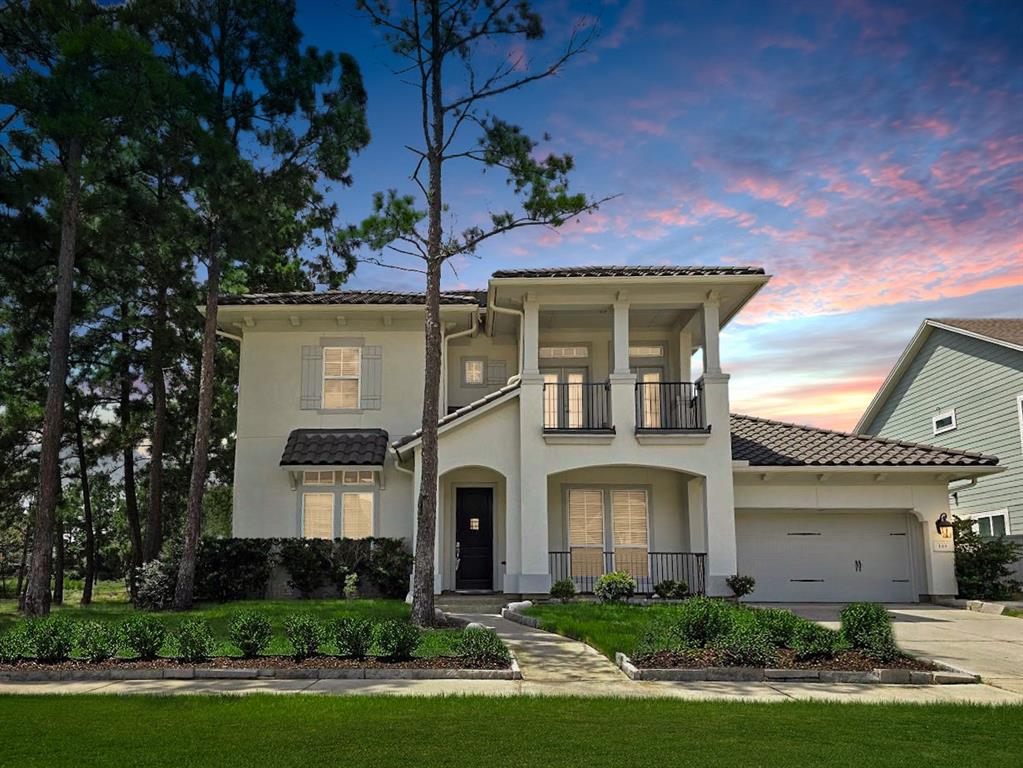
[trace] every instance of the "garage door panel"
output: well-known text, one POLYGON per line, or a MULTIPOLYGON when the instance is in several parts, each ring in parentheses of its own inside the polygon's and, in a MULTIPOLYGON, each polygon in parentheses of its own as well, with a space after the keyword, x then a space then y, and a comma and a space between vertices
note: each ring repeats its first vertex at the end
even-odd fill
POLYGON ((736 519, 739 572, 751 574, 758 581, 752 599, 763 601, 796 602, 844 602, 856 600, 891 601, 910 601, 915 599, 910 578, 909 540, 906 515, 899 513, 768 513, 738 512, 736 519))

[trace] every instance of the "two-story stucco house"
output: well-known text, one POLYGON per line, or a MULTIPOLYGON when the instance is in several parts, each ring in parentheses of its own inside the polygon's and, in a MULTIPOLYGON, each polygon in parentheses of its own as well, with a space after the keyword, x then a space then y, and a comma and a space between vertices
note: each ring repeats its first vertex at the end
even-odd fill
POLYGON ((991 319, 925 319, 862 417, 856 429, 870 435, 932 443, 999 456, 1004 472, 981 483, 961 482, 951 487, 950 507, 953 514, 975 520, 978 531, 985 536, 1023 534, 1023 318, 999 318, 991 319))
MULTIPOLYGON (((947 508, 947 485, 999 471, 996 457, 859 436, 730 414, 727 360, 718 343, 721 330, 769 279, 760 268, 667 266, 518 269, 494 272, 485 291, 445 293, 441 309, 444 331, 435 590, 492 590, 516 595, 546 593, 554 579, 571 578, 585 591, 602 572, 619 568, 632 572, 644 592, 663 579, 686 580, 692 591, 728 595, 725 579, 738 571, 757 578, 755 599, 763 601, 913 600, 956 592, 951 546, 935 525, 947 508)), ((241 537, 404 537, 414 544, 414 503, 420 481, 419 425, 424 371, 422 294, 351 291, 222 297, 219 328, 241 344, 233 532, 241 537)))

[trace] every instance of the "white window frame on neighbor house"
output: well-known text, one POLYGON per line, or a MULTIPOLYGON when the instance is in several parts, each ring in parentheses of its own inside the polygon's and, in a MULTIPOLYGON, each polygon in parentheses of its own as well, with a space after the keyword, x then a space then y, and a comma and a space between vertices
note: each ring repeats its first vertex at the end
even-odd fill
POLYGON ((462 373, 461 382, 462 386, 469 387, 486 387, 488 383, 487 378, 487 359, 483 357, 462 357, 461 362, 462 373), (478 381, 470 378, 470 365, 478 365, 479 377, 478 381))
POLYGON ((336 500, 334 492, 312 491, 302 493, 302 507, 301 534, 302 538, 318 538, 332 540, 335 538, 335 508, 336 500), (330 502, 329 525, 330 536, 309 536, 307 530, 307 507, 312 499, 324 499, 329 498, 330 502))
MULTIPOLYGON (((1012 534, 1010 523, 1009 510, 1006 508, 1003 509, 980 513, 970 513, 963 516, 972 521, 975 530, 980 534, 979 521, 983 519, 987 519, 1002 518, 1004 522, 1004 535, 1008 536, 1012 534)), ((991 529, 991 533, 986 535, 995 537, 993 523, 991 529)))
POLYGON ((938 412, 932 415, 932 431, 935 436, 947 432, 955 430, 957 426, 956 408, 949 408, 938 412), (939 427, 938 422, 946 419, 951 419, 950 425, 939 427))
MULTIPOLYGON (((322 384, 321 407, 326 410, 359 410, 361 399, 362 348, 358 346, 324 346, 322 350, 322 384), (353 404, 345 404, 341 402, 328 404, 327 399, 328 395, 327 384, 331 381, 355 381, 355 395, 353 404), (344 359, 346 352, 355 352, 356 373, 344 373, 344 367, 346 363, 344 359), (338 373, 328 373, 328 364, 335 364, 339 366, 338 373), (339 352, 337 361, 328 362, 328 356, 335 351, 339 352)), ((341 393, 335 393, 340 397, 341 393)))

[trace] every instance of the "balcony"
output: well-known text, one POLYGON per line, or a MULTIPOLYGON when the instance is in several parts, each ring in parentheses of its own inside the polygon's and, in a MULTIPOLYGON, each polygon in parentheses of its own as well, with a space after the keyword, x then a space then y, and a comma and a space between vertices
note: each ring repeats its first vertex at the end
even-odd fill
POLYGON ((621 569, 631 574, 637 583, 637 593, 650 594, 658 583, 668 579, 687 583, 689 595, 705 595, 705 554, 686 552, 647 552, 643 549, 625 548, 615 551, 603 551, 587 547, 575 547, 568 551, 549 551, 549 566, 552 583, 564 579, 572 579, 578 593, 592 593, 596 580, 605 573, 621 569))
POLYGON ((636 384, 635 405, 637 434, 650 433, 699 433, 707 431, 704 409, 702 388, 699 383, 685 382, 677 382, 641 381, 636 384))
POLYGON ((545 434, 605 433, 611 435, 614 431, 611 415, 610 384, 606 382, 593 383, 545 381, 543 385, 543 429, 545 434))

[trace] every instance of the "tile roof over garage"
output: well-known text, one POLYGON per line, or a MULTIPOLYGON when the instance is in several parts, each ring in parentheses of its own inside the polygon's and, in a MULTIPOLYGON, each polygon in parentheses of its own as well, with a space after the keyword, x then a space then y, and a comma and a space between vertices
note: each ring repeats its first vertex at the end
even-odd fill
POLYGON ((1017 345, 1023 346, 1023 318, 980 318, 958 319, 945 319, 937 318, 933 322, 985 337, 993 340, 1006 342, 1017 345))
POLYGON ((665 266, 589 266, 499 270, 492 274, 493 279, 513 278, 632 277, 661 276, 665 277, 688 276, 765 275, 764 269, 759 267, 741 266, 683 266, 667 265, 665 266))
MULTIPOLYGON (((420 292, 365 291, 350 290, 334 291, 273 293, 220 295, 217 303, 223 306, 247 305, 252 306, 295 305, 425 305, 425 294, 420 292)), ((454 291, 441 294, 441 303, 447 305, 459 305, 486 304, 486 291, 454 291)))
POLYGON ((388 434, 384 429, 297 429, 290 433, 280 462, 280 466, 382 466, 387 452, 388 434))
POLYGON ((833 431, 741 415, 731 414, 732 460, 747 461, 753 466, 993 466, 999 464, 996 457, 933 446, 833 431))

